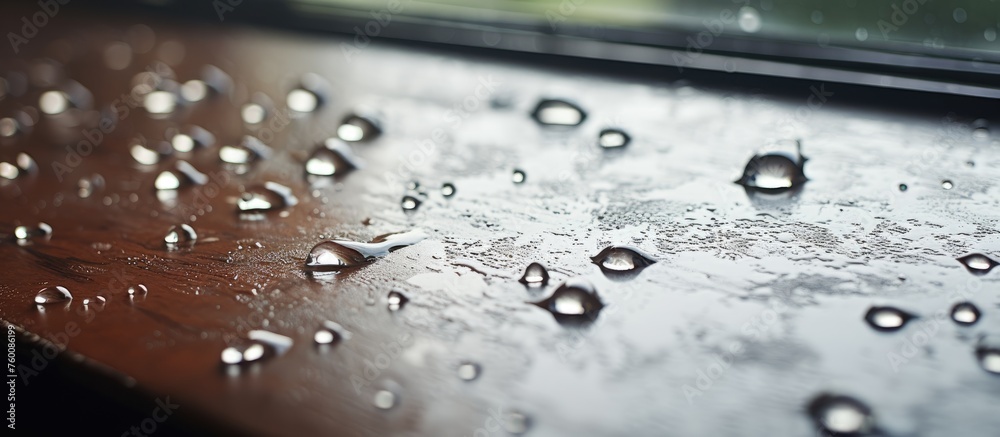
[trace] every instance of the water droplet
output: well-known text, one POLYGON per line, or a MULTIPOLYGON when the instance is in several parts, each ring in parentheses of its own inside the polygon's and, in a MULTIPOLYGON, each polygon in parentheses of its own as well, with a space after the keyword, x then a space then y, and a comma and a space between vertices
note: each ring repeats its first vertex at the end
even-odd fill
POLYGON ((310 251, 305 263, 307 268, 314 271, 331 271, 365 264, 372 259, 388 255, 393 250, 414 244, 426 238, 426 234, 418 230, 389 234, 377 237, 369 243, 362 243, 342 240, 321 242, 310 251))
POLYGON ((137 296, 135 297, 142 296, 146 296, 148 293, 148 289, 144 284, 139 284, 135 286, 131 286, 127 289, 127 293, 130 297, 137 296))
POLYGON ((247 124, 256 125, 265 121, 271 112, 270 108, 272 108, 271 101, 267 96, 261 93, 255 93, 250 102, 243 105, 240 112, 242 120, 247 124))
POLYGON ((50 115, 57 115, 63 113, 71 106, 69 97, 65 92, 56 90, 51 90, 42 93, 39 99, 39 109, 44 113, 50 115))
POLYGON ((601 148, 608 149, 614 149, 621 148, 629 144, 631 138, 623 131, 619 129, 604 129, 599 135, 598 143, 601 148))
POLYGON ((157 90, 146 94, 143 99, 143 107, 151 114, 160 115, 172 113, 177 106, 177 96, 172 92, 164 90, 157 90))
POLYGON ((307 173, 316 176, 325 176, 342 175, 351 170, 361 167, 360 161, 353 153, 348 144, 336 138, 331 138, 326 140, 322 146, 316 149, 307 161, 305 167, 307 173))
POLYGON ((410 195, 407 195, 402 198, 401 205, 404 211, 414 211, 420 206, 421 202, 418 198, 410 195))
POLYGON ((951 190, 954 186, 953 182, 949 180, 943 180, 941 184, 942 188, 946 190, 951 190))
POLYGON ((314 333, 314 340, 317 344, 326 345, 337 343, 350 339, 351 333, 338 323, 330 321, 324 321, 321 328, 314 333))
POLYGON ((577 106, 573 104, 563 100, 546 99, 539 102, 531 116, 539 123, 543 125, 554 126, 576 126, 582 123, 586 117, 584 111, 577 106))
POLYGON ((525 270, 523 275, 519 281, 524 284, 531 287, 538 287, 546 285, 549 279, 549 275, 546 269, 540 263, 531 263, 525 270))
POLYGON ((390 391, 382 389, 376 392, 373 401, 374 406, 380 409, 386 410, 392 408, 396 403, 396 395, 390 391))
POLYGON ((197 79, 192 79, 182 84, 180 88, 180 96, 186 101, 192 103, 199 102, 207 97, 209 89, 208 85, 204 81, 197 79))
POLYGON ((626 246, 612 246, 606 248, 590 259, 596 264, 606 273, 618 274, 619 273, 637 272, 650 265, 656 262, 652 257, 638 249, 626 246))
POLYGON ((956 259, 966 267, 968 271, 976 275, 984 275, 994 268, 998 263, 992 259, 982 254, 975 253, 956 259))
POLYGON ((135 137, 131 142, 129 150, 132 157, 139 163, 145 165, 154 165, 158 163, 162 156, 168 156, 171 150, 169 143, 163 142, 157 142, 154 144, 147 144, 145 138, 139 137, 135 137))
POLYGON ((905 192, 908 190, 908 186, 905 184, 899 184, 898 188, 900 192, 905 192))
POLYGON ((469 361, 461 362, 458 368, 458 374, 459 378, 465 381, 470 381, 475 380, 479 376, 481 369, 480 365, 469 361))
POLYGON ((951 318, 957 323, 963 325, 970 325, 974 324, 978 321, 981 314, 979 309, 973 304, 969 302, 963 302, 953 305, 951 313, 951 318))
POLYGON ((19 133, 23 130, 20 124, 16 118, 10 117, 0 118, 0 137, 7 138, 11 138, 19 133))
POLYGON ((976 354, 982 368, 987 371, 994 374, 1000 374, 1000 347, 983 345, 977 348, 976 354))
POLYGON ((454 185, 450 183, 444 183, 441 187, 441 193, 444 197, 449 198, 453 196, 456 192, 456 189, 454 185))
POLYGON ((410 300, 407 296, 399 291, 393 290, 388 293, 387 298, 387 306, 390 311, 397 311, 401 309, 410 300))
POLYGON ((520 184, 524 183, 526 179, 526 175, 524 171, 515 169, 512 173, 512 181, 516 184, 520 184))
POLYGON ((762 27, 762 20, 760 14, 754 7, 744 6, 738 11, 738 23, 741 30, 748 33, 757 33, 762 27))
POLYGON ((213 145, 215 141, 215 136, 205 129, 194 125, 188 126, 184 131, 175 131, 169 136, 173 150, 184 153, 190 152, 196 148, 201 148, 213 145))
POLYGON ((60 303, 71 301, 73 297, 68 289, 62 286, 52 286, 41 289, 36 295, 34 299, 34 303, 43 305, 47 304, 60 303))
POLYGON ((192 247, 195 243, 198 237, 194 229, 190 225, 184 224, 172 226, 164 238, 165 246, 170 250, 174 250, 186 247, 192 247))
POLYGON ((248 188, 237 202, 238 209, 243 212, 260 212, 289 207, 297 204, 298 200, 293 194, 291 188, 277 183, 268 181, 264 185, 248 188))
POLYGON ((220 148, 219 155, 221 161, 228 164, 241 165, 249 164, 259 159, 271 156, 271 148, 266 145, 258 139, 252 136, 246 135, 242 139, 238 145, 226 145, 220 148))
POLYGON ((869 309, 865 316, 865 320, 874 328, 881 331, 894 331, 900 329, 910 320, 916 316, 902 310, 893 307, 875 306, 869 309))
POLYGON ((106 304, 106 299, 102 296, 97 296, 93 298, 87 298, 83 299, 82 304, 87 307, 94 307, 101 308, 106 304))
POLYGON ((154 183, 155 189, 160 190, 177 190, 180 186, 180 179, 171 171, 162 171, 156 179, 154 183))
POLYGON ((591 283, 582 279, 572 279, 556 289, 550 297, 534 304, 551 312, 560 323, 593 321, 604 306, 591 283))
POLYGON ((801 146, 796 141, 796 154, 777 151, 755 155, 746 165, 742 178, 735 182, 750 190, 766 193, 780 193, 796 188, 808 180, 803 173, 806 159, 800 154, 801 146))
POLYGON ((840 395, 823 394, 814 399, 807 408, 815 423, 822 429, 835 434, 846 434, 850 435, 867 433, 872 431, 874 427, 874 420, 870 408, 854 398, 840 395))
POLYGON ((31 156, 26 153, 21 152, 17 156, 15 161, 19 170, 22 175, 37 173, 38 167, 35 161, 31 156))
POLYGON ((380 124, 376 118, 372 117, 356 115, 350 115, 344 119, 342 123, 338 128, 337 134, 340 139, 344 141, 351 142, 366 141, 371 140, 378 136, 381 132, 380 124))
POLYGON ((230 364, 228 365, 238 364, 243 361, 243 352, 239 349, 235 347, 226 347, 221 354, 221 359, 224 364, 230 364))
POLYGON ((0 177, 9 180, 13 180, 17 178, 20 173, 19 169, 14 165, 7 162, 0 162, 0 177))
MULTIPOLYGON (((276 355, 282 355, 286 352, 293 346, 294 342, 292 338, 268 331, 257 329, 248 332, 247 337, 251 340, 265 345, 270 349, 274 351, 276 355)), ((246 354, 244 354, 244 359, 246 359, 246 354)))
POLYGON ((14 236, 18 245, 24 246, 30 244, 30 240, 40 237, 43 238, 49 238, 52 233, 52 227, 46 223, 40 221, 35 228, 30 228, 26 226, 17 226, 14 230, 14 236))
POLYGON ((526 433, 530 426, 530 418, 525 414, 516 410, 514 410, 507 413, 502 423, 505 431, 511 434, 519 435, 526 433))
POLYGON ((300 85, 289 92, 286 98, 287 105, 291 110, 302 113, 307 113, 312 112, 325 103, 326 97, 326 81, 322 79, 319 75, 308 73, 302 77, 300 85))

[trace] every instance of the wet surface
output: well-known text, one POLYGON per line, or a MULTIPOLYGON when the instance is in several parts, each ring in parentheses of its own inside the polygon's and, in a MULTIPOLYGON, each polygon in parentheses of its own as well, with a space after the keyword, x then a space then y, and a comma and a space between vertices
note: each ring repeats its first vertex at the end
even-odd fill
POLYGON ((533 435, 817 435, 818 428, 867 430, 893 436, 985 435, 1000 427, 995 405, 1000 393, 1000 298, 997 272, 973 254, 999 258, 1000 143, 982 114, 951 106, 923 115, 886 112, 858 104, 832 85, 791 82, 783 94, 725 88, 694 80, 630 79, 375 43, 346 58, 341 39, 262 31, 113 23, 51 29, 2 66, 6 83, 26 82, 22 91, 0 99, 0 120, 24 120, 25 129, 0 139, 0 161, 28 170, 1 181, 0 310, 32 342, 80 327, 66 347, 81 371, 104 375, 108 390, 133 390, 174 399, 181 415, 235 432, 265 435, 469 435, 497 421, 507 433, 533 435), (306 268, 310 251, 325 240, 374 245, 378 236, 418 229, 427 237, 370 255, 353 245, 355 266, 316 276, 306 268), (316 168, 307 165, 330 137, 366 165, 341 173, 335 156, 316 168), (799 140, 806 161, 772 159, 755 169, 747 164, 788 140, 799 140), (732 182, 761 169, 771 172, 765 191, 732 182), (520 281, 534 262, 545 266, 547 280, 520 281), (591 258, 610 247, 642 248, 633 255, 591 258), (873 316, 872 308, 899 308, 913 319, 873 316), (624 278, 601 270, 629 264, 643 266, 624 278), (156 184, 165 170, 177 176, 163 190, 156 184), (586 317, 586 323, 563 323, 555 314, 586 317), (960 302, 972 303, 975 311, 952 315, 960 302), (128 62, 119 59, 123 40, 133 49, 128 62))

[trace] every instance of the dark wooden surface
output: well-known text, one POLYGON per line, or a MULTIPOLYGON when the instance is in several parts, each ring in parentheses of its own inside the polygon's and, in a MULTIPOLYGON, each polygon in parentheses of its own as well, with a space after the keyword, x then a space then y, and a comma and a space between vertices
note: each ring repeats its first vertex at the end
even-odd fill
MULTIPOLYGON (((43 56, 59 61, 58 73, 89 88, 99 108, 130 92, 132 77, 157 60, 169 60, 180 82, 195 78, 207 63, 233 76, 234 92, 182 108, 160 120, 136 107, 59 181, 52 163, 67 162, 67 145, 77 144, 83 126, 60 127, 61 120, 43 116, 30 133, 0 145, 0 161, 28 152, 39 165, 39 173, 0 186, 0 234, 44 220, 55 232, 22 247, 8 237, 0 245, 2 318, 18 329, 27 360, 48 341, 69 340, 58 362, 94 390, 128 399, 166 399, 178 404, 177 425, 197 431, 260 435, 475 435, 497 411, 528 416, 528 435, 808 435, 816 432, 806 406, 824 391, 853 396, 872 408, 880 429, 887 435, 988 435, 1000 425, 995 413, 1000 378, 981 369, 973 352, 986 335, 1000 335, 996 272, 974 277, 954 259, 975 251, 1000 258, 997 233, 1000 147, 995 133, 974 136, 974 119, 995 117, 995 103, 879 91, 803 81, 761 84, 752 78, 558 62, 376 42, 345 58, 350 38, 120 16, 60 14, 14 57, 5 52, 2 70, 28 73, 43 56), (801 138, 809 182, 791 198, 752 197, 735 183, 750 156, 771 141, 801 138), (356 111, 380 114, 383 136, 350 146, 366 165, 327 183, 309 183, 302 164, 322 140, 333 135, 342 117, 356 111), (377 235, 416 228, 430 237, 360 268, 318 278, 302 268, 310 248, 330 238, 366 241, 377 235), (271 158, 238 175, 219 165, 218 148, 262 132, 242 124, 238 108, 258 91, 275 101, 271 158), (592 325, 563 325, 534 303, 574 276, 590 280, 607 307, 592 325), (215 146, 169 157, 156 166, 139 166, 127 151, 132 137, 160 138, 166 128, 196 124, 216 134, 215 146), (220 352, 257 328, 294 338, 289 352, 234 371, 221 365, 220 352), (252 221, 236 213, 236 200, 245 188, 268 180, 291 187, 300 203, 252 221), (609 245, 634 245, 658 260, 633 278, 608 277, 589 259, 609 245), (329 102, 316 113, 286 117, 285 96, 304 73, 318 73, 330 83, 329 102), (155 46, 119 72, 106 67, 101 53, 139 23, 153 31, 155 46), (173 202, 157 199, 153 179, 180 158, 213 177, 213 185, 182 188, 173 202), (588 113, 582 126, 560 129, 539 126, 529 115, 540 98, 569 98, 588 113), (920 317, 897 332, 878 332, 865 323, 864 313, 874 304, 902 307, 920 317), (981 322, 964 328, 941 316, 960 293, 984 313, 981 322), (183 222, 195 227, 199 241, 189 250, 167 251, 162 240, 169 227, 183 222), (325 319, 350 329, 353 338, 323 351, 311 339, 325 319), (542 290, 527 289, 517 279, 532 261, 548 266, 553 280, 542 290), (608 127, 622 127, 634 140, 622 151, 597 148, 597 133, 608 127), (733 343, 745 348, 695 398, 685 395, 727 353, 733 343), (67 305, 34 306, 37 290, 54 285, 66 286, 75 298, 67 305), (928 341, 900 366, 889 359, 936 319, 928 341), (399 204, 412 180, 427 194, 417 210, 405 213, 399 204), (78 194, 78 180, 99 173, 106 184, 84 199, 78 194), (478 363, 483 371, 473 382, 460 379, 456 370, 464 360, 478 363), (395 390, 398 404, 386 411, 372 405, 383 387, 395 390), (396 288, 410 297, 401 311, 388 311, 385 295, 396 288), (142 283, 150 290, 145 298, 130 299, 125 290, 142 283), (81 303, 98 295, 108 300, 100 311, 81 303), (445 199, 438 188, 453 182, 457 194, 445 199), (514 168, 526 172, 524 184, 511 183, 514 168), (821 88, 827 94, 821 106, 811 96, 821 88)), ((1 117, 36 102, 48 84, 0 101, 1 117)), ((4 22, 7 28, 29 10, 13 10, 4 22)), ((17 405, 22 411, 46 408, 35 402, 17 405)))

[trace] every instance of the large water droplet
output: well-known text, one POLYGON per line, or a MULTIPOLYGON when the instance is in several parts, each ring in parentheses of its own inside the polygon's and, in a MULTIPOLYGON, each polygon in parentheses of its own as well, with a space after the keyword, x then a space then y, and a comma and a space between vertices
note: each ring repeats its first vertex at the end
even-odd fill
POLYGON ((605 149, 618 149, 628 145, 631 139, 630 136, 620 129, 604 129, 599 135, 598 142, 599 146, 605 149))
POLYGON ((881 331, 894 331, 900 329, 910 320, 916 316, 897 308, 884 306, 874 306, 869 309, 865 316, 865 320, 874 328, 881 331))
POLYGON ((546 285, 549 280, 549 275, 546 269, 540 263, 532 263, 528 265, 519 281, 524 284, 530 287, 540 287, 546 285))
POLYGON ((62 113, 69 109, 71 105, 69 96, 65 92, 57 90, 52 90, 42 93, 39 99, 38 107, 44 114, 51 115, 57 115, 62 113))
POLYGON ((155 190, 177 190, 180 186, 180 178, 171 171, 164 171, 159 174, 154 183, 155 190))
POLYGON ((343 120, 342 124, 338 127, 337 134, 341 140, 349 142, 368 141, 373 139, 381 133, 381 129, 380 124, 376 118, 370 116, 350 115, 343 120))
POLYGON ((33 228, 26 226, 17 226, 14 230, 14 237, 18 245, 24 246, 30 244, 32 240, 39 238, 46 239, 50 237, 53 231, 52 227, 46 223, 40 222, 33 228))
POLYGON ((583 110, 571 103, 561 100, 548 99, 540 101, 531 116, 540 124, 552 126, 575 126, 581 124, 586 116, 583 110))
POLYGON ((471 381, 477 379, 481 371, 481 368, 479 364, 472 362, 466 361, 461 363, 458 368, 458 374, 459 378, 465 381, 471 381))
POLYGON ((607 274, 636 273, 646 267, 656 262, 652 257, 638 249, 626 246, 612 246, 606 248, 590 259, 596 264, 607 274))
POLYGON ((345 328, 336 322, 328 321, 324 321, 321 328, 314 333, 314 341, 320 345, 327 345, 341 342, 350 339, 351 333, 345 328))
POLYGON ((804 171, 804 164, 806 160, 800 153, 801 146, 796 142, 795 153, 777 151, 756 155, 749 161, 744 170, 743 176, 736 182, 751 190, 766 193, 781 193, 798 187, 807 181, 804 171))
POLYGON ((982 254, 975 253, 956 259, 966 267, 968 271, 976 275, 982 275, 986 274, 995 267, 998 263, 992 259, 982 254))
POLYGON ((307 268, 314 271, 332 271, 354 266, 362 265, 375 258, 385 256, 396 249, 414 244, 426 238, 427 234, 419 230, 395 233, 378 236, 368 243, 364 243, 341 240, 323 242, 316 245, 310 252, 305 263, 307 268))
POLYGON ((171 91, 163 90, 156 90, 145 95, 143 99, 143 106, 149 114, 162 115, 173 113, 178 104, 177 95, 171 91))
POLYGON ((556 289, 550 297, 534 304, 551 312, 560 323, 570 323, 591 321, 595 319, 600 311, 604 306, 591 283, 582 279, 572 279, 556 289))
POLYGON ((308 174, 316 176, 325 176, 342 175, 351 170, 362 167, 360 161, 353 153, 348 144, 336 138, 328 138, 321 147, 317 148, 306 162, 305 169, 308 174))
POLYGON ((390 311, 397 311, 401 309, 405 306, 409 299, 405 294, 397 290, 393 290, 388 293, 387 298, 387 306, 390 311))
POLYGON ((184 224, 176 225, 171 227, 164 238, 165 245, 170 250, 175 250, 181 248, 192 247, 195 243, 198 237, 194 229, 190 225, 184 224))
POLYGON ((41 305, 57 303, 62 303, 70 301, 73 297, 68 289, 62 286, 52 286, 44 288, 37 293, 34 299, 34 302, 41 305))
POLYGON ((957 323, 963 325, 971 325, 976 323, 979 319, 981 314, 979 308, 970 302, 961 302, 953 305, 951 312, 951 318, 957 323))
POLYGON ((298 200, 293 194, 291 188, 277 183, 268 181, 261 186, 257 186, 249 188, 245 191, 237 202, 238 209, 243 212, 260 212, 289 207, 297 204, 298 200))
POLYGON ((808 407, 808 411, 817 425, 825 431, 837 434, 855 435, 871 432, 874 428, 874 420, 870 408, 854 398, 840 395, 823 394, 814 399, 808 407))

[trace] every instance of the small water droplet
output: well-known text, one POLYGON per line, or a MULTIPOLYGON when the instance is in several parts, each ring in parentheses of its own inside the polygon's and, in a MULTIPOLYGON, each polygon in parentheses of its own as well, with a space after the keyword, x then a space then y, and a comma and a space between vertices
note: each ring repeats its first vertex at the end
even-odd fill
POLYGON ((576 126, 582 123, 586 117, 584 111, 577 106, 564 100, 547 99, 539 102, 531 116, 539 123, 543 125, 554 126, 576 126))
POLYGON ((293 194, 291 188, 277 183, 268 181, 261 186, 256 186, 248 188, 237 202, 238 209, 243 212, 260 212, 289 207, 297 204, 298 200, 293 194))
POLYGON ((634 272, 635 273, 656 262, 652 257, 638 249, 626 246, 611 246, 606 248, 590 259, 596 264, 606 273, 616 274, 634 272))
POLYGON ((303 76, 299 85, 288 93, 286 100, 287 105, 291 110, 302 113, 307 113, 312 112, 323 105, 326 100, 327 88, 326 81, 316 74, 312 73, 308 73, 303 76))
POLYGON ((738 11, 738 23, 741 30, 748 33, 757 33, 762 27, 762 20, 760 14, 754 7, 744 6, 738 11))
POLYGON ((52 286, 41 289, 36 295, 34 299, 34 303, 43 305, 48 304, 68 302, 73 298, 69 290, 62 286, 52 286))
POLYGON ((995 346, 982 345, 976 349, 976 354, 980 364, 983 369, 991 373, 1000 375, 1000 347, 995 346))
POLYGON ((475 380, 479 376, 481 369, 480 365, 476 363, 466 361, 461 363, 458 368, 458 374, 459 378, 465 381, 470 381, 475 380))
POLYGON ((604 306, 591 283, 582 279, 572 279, 556 289, 550 297, 534 304, 551 312, 560 323, 570 323, 591 321, 595 319, 600 311, 604 306))
POLYGON ((199 102, 207 97, 209 89, 208 85, 204 81, 197 79, 192 79, 182 84, 180 88, 180 96, 186 101, 192 103, 199 102))
POLYGON ((528 265, 519 281, 524 284, 531 287, 538 287, 546 285, 549 279, 549 275, 546 269, 540 263, 532 263, 528 265))
POLYGON ((406 295, 399 291, 393 290, 388 293, 387 298, 387 306, 390 311, 397 311, 401 309, 405 306, 409 299, 406 295))
POLYGON ((899 184, 898 188, 900 192, 905 192, 908 190, 908 186, 905 184, 899 184))
POLYGON ((608 149, 618 149, 627 146, 631 140, 630 136, 620 129, 604 129, 599 135, 598 143, 601 148, 608 149))
POLYGON ((53 231, 51 226, 43 222, 39 222, 36 227, 30 228, 27 226, 17 226, 14 230, 14 237, 18 245, 24 246, 30 244, 32 240, 40 237, 46 239, 50 237, 53 231))
POLYGON ((869 309, 865 316, 865 320, 874 328, 881 331, 894 331, 900 329, 910 320, 916 316, 902 310, 893 307, 879 306, 874 306, 869 309))
POLYGON ((85 298, 82 302, 85 307, 92 307, 101 308, 106 304, 106 299, 102 296, 97 296, 93 298, 85 298))
POLYGON ((196 148, 202 148, 212 146, 215 142, 215 136, 205 129, 195 125, 191 125, 182 131, 173 131, 169 134, 171 145, 174 151, 183 153, 190 152, 196 148))
POLYGON ((194 229, 190 225, 184 224, 172 226, 169 230, 164 238, 165 245, 170 250, 175 250, 180 248, 191 247, 194 245, 198 237, 194 229))
POLYGON ((874 429, 874 420, 870 408, 859 401, 848 396, 824 394, 814 399, 808 407, 808 411, 817 425, 822 429, 830 433, 851 435, 868 433, 874 429))
POLYGON ((388 234, 376 237, 370 243, 363 243, 341 240, 323 242, 316 245, 310 252, 306 260, 306 268, 315 271, 330 271, 339 270, 343 268, 362 265, 377 257, 385 256, 396 249, 414 244, 428 237, 424 232, 417 230, 388 234))
MULTIPOLYGON (((277 355, 282 355, 286 352, 293 346, 294 342, 292 338, 272 332, 259 329, 248 331, 247 337, 251 340, 265 345, 277 355)), ((244 354, 244 359, 246 359, 246 354, 244 354)))
POLYGON ((228 164, 241 165, 249 164, 259 159, 270 157, 272 149, 258 139, 252 136, 246 135, 242 139, 238 145, 226 145, 220 148, 219 155, 221 161, 228 164))
POLYGON ((456 192, 456 189, 454 185, 450 183, 444 183, 441 188, 441 193, 444 197, 448 198, 453 196, 456 192))
POLYGON ((231 346, 224 349, 221 354, 221 359, 224 364, 232 365, 241 363, 243 360, 243 353, 240 349, 231 346))
POLYGON ((963 325, 971 325, 976 323, 979 319, 981 314, 979 309, 973 304, 969 302, 963 302, 953 305, 951 313, 951 318, 957 323, 963 325))
POLYGON ((385 410, 392 408, 396 403, 396 395, 390 391, 384 389, 376 392, 376 393, 373 399, 373 403, 377 408, 385 410))
POLYGON ((154 165, 158 163, 163 156, 169 155, 172 149, 169 143, 163 142, 157 142, 154 144, 147 144, 145 138, 137 137, 132 140, 129 150, 132 157, 139 163, 143 165, 154 165))
POLYGON ((338 323, 330 321, 324 321, 321 328, 317 330, 314 336, 314 341, 320 345, 329 345, 350 339, 351 333, 338 323))
POLYGON ((143 106, 148 113, 158 115, 170 114, 174 111, 178 104, 176 95, 172 92, 164 90, 156 90, 145 95, 143 99, 143 106))
POLYGON ((62 113, 69 109, 71 105, 69 96, 65 92, 57 90, 51 90, 40 94, 38 107, 43 113, 49 115, 57 115, 62 113))
POLYGON ((338 128, 337 133, 338 137, 344 141, 351 142, 368 141, 373 139, 381 133, 381 129, 380 124, 375 117, 356 115, 351 115, 346 117, 338 128))
POLYGON ((524 183, 526 179, 526 175, 524 171, 516 169, 512 172, 512 181, 516 184, 520 184, 524 183))
POLYGON ((160 190, 177 190, 180 186, 180 179, 171 171, 162 171, 156 179, 154 183, 155 189, 160 190))
POLYGON ((807 181, 804 171, 804 164, 806 160, 800 153, 801 146, 796 142, 796 150, 795 154, 783 152, 772 152, 756 155, 749 161, 744 170, 743 175, 736 183, 740 184, 749 190, 757 191, 765 193, 779 193, 788 191, 798 187, 807 181))
POLYGON ((401 205, 404 211, 414 211, 420 206, 421 202, 418 198, 410 195, 406 195, 402 198, 401 205))
POLYGON ((966 267, 968 271, 976 275, 984 275, 994 268, 998 263, 992 259, 982 254, 975 253, 956 259, 966 267))
POLYGON ((946 190, 951 190, 954 186, 953 182, 949 180, 943 180, 941 184, 942 188, 946 190))
POLYGON ((361 167, 360 161, 353 153, 349 145, 337 138, 328 138, 322 146, 316 149, 307 161, 305 167, 307 173, 316 176, 325 176, 342 175, 351 170, 361 167))
POLYGON ((127 293, 130 297, 134 296, 138 297, 139 296, 146 296, 148 293, 148 288, 142 284, 137 285, 128 287, 127 293))
POLYGON ((241 107, 240 114, 243 121, 247 124, 252 125, 256 125, 265 121, 270 116, 272 106, 270 98, 260 92, 254 94, 250 102, 246 103, 241 107))
POLYGON ((517 435, 524 434, 530 428, 530 418, 525 414, 516 410, 508 412, 505 416, 503 422, 503 427, 506 432, 517 435))

